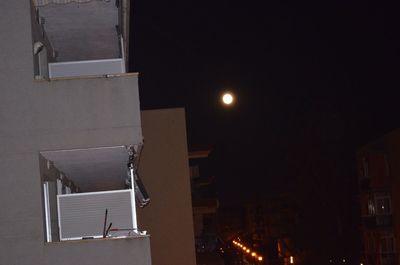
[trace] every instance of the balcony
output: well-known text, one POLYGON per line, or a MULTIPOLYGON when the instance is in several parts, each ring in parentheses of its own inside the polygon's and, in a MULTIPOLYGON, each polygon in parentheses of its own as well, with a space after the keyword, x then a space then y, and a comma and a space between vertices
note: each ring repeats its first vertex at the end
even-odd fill
POLYGON ((398 264, 398 255, 395 253, 382 253, 381 256, 381 265, 391 265, 398 264))
POLYGON ((378 216, 373 216, 363 217, 362 220, 362 224, 364 227, 369 229, 380 228, 390 227, 394 225, 393 224, 392 215, 376 215, 378 216))
POLYGON ((114 1, 86 1, 83 3, 73 1, 69 3, 59 4, 40 4, 40 0, 34 7, 35 12, 32 15, 34 47, 35 59, 35 78, 40 79, 49 79, 84 76, 98 76, 122 74, 126 72, 125 66, 127 61, 126 55, 127 47, 127 36, 124 36, 122 29, 124 24, 120 22, 122 14, 121 7, 117 6, 114 1))
POLYGON ((46 233, 47 242, 103 238, 123 238, 147 234, 137 229, 136 212, 136 204, 144 206, 148 203, 149 199, 143 185, 138 185, 139 179, 134 164, 139 158, 138 147, 115 146, 111 147, 69 150, 49 151, 40 153, 41 169, 43 184, 46 233))

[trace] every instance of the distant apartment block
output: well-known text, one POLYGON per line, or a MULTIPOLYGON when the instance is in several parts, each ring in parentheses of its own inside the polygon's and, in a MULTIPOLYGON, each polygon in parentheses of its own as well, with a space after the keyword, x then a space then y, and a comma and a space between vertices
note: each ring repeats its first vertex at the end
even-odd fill
POLYGON ((189 157, 190 175, 192 202, 194 225, 194 229, 196 244, 196 250, 198 253, 205 252, 215 252, 216 248, 217 235, 216 214, 218 207, 218 201, 216 193, 216 188, 215 179, 212 173, 209 162, 209 155, 211 151, 211 147, 192 146, 189 150, 189 157))
POLYGON ((399 264, 400 214, 400 131, 396 130, 379 139, 364 146, 357 151, 357 161, 359 181, 359 199, 361 207, 361 221, 362 251, 362 263, 366 265, 386 265, 399 264))
POLYGON ((242 237, 248 241, 246 242, 251 242, 251 247, 259 253, 264 255, 266 264, 280 264, 287 265, 300 263, 300 253, 298 248, 295 243, 294 237, 296 229, 297 219, 297 212, 292 197, 286 194, 276 196, 272 196, 263 202, 247 204, 245 208, 245 227, 246 235, 242 237))
POLYGON ((216 182, 210 158, 212 147, 207 145, 192 145, 189 149, 189 155, 190 177, 192 202, 195 242, 196 256, 197 264, 210 264, 214 265, 224 264, 221 255, 221 242, 218 227, 217 210, 218 212, 219 204, 216 188, 216 182))

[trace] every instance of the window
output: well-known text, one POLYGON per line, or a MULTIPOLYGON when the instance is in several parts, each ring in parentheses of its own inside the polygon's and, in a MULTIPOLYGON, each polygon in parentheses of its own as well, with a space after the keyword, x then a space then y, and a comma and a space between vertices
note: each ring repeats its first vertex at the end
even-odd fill
POLYGON ((46 238, 47 242, 108 237, 124 237, 140 233, 137 227, 136 216, 136 205, 142 207, 148 204, 149 198, 140 179, 136 170, 138 158, 140 151, 140 146, 134 147, 117 146, 97 148, 40 152, 40 166, 43 185, 43 197, 46 238), (134 183, 133 190, 131 183, 134 183))
POLYGON ((394 253, 395 251, 395 241, 393 236, 385 236, 381 238, 381 253, 394 253))
POLYGON ((379 215, 387 215, 391 214, 391 203, 390 196, 386 195, 384 196, 376 196, 375 200, 376 210, 376 214, 379 215))
POLYGON ((395 240, 392 234, 381 238, 380 243, 380 252, 381 264, 383 265, 387 265, 396 264, 395 245, 395 240))
POLYGON ((376 211, 375 213, 375 204, 373 199, 369 198, 368 201, 368 215, 372 216, 375 215, 376 211))

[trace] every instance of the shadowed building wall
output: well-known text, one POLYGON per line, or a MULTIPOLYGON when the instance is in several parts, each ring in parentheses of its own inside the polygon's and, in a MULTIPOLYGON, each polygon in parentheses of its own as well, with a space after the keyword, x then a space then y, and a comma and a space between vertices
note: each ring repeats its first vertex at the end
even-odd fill
POLYGON ((146 208, 138 210, 138 222, 141 229, 150 231, 151 238, 152 264, 157 265, 196 265, 195 256, 190 185, 185 117, 184 109, 164 109, 162 110, 154 110, 142 111, 142 123, 144 139, 144 146, 139 167, 139 171, 151 199, 150 205, 146 208))

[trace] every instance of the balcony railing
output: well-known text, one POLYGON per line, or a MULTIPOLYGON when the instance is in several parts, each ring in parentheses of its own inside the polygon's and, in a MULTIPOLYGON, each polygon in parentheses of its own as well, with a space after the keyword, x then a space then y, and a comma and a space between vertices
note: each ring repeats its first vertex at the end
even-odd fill
POLYGON ((392 215, 376 215, 378 216, 373 216, 363 217, 362 222, 363 226, 367 228, 372 228, 385 227, 391 227, 393 224, 392 215))
POLYGON ((57 200, 59 220, 60 240, 74 240, 88 238, 100 238, 104 237, 104 225, 112 224, 112 232, 106 234, 112 237, 123 237, 136 234, 135 220, 137 216, 133 216, 131 201, 131 190, 118 190, 114 191, 94 192, 57 195, 57 200), (105 217, 108 221, 104 224, 105 217))
POLYGON ((76 77, 79 76, 96 76, 114 74, 118 74, 125 73, 125 62, 123 58, 118 58, 114 59, 92 60, 79 61, 63 62, 48 63, 49 77, 52 78, 76 77))
POLYGON ((381 265, 395 265, 399 264, 398 260, 397 255, 396 253, 381 253, 381 265))
POLYGON ((33 20, 35 40, 34 47, 34 64, 35 68, 34 70, 36 79, 48 79, 85 76, 102 76, 126 73, 126 69, 125 65, 126 61, 124 42, 122 35, 119 35, 118 41, 119 51, 119 56, 115 56, 118 58, 109 58, 105 59, 101 58, 97 59, 73 61, 57 61, 57 54, 50 39, 48 37, 40 17, 37 13, 36 16, 37 19, 33 20))
POLYGON ((69 61, 70 62, 49 62, 48 64, 49 78, 63 78, 67 77, 90 76, 99 76, 126 73, 125 64, 124 41, 121 35, 119 40, 120 48, 120 58, 105 59, 93 60, 69 61))

